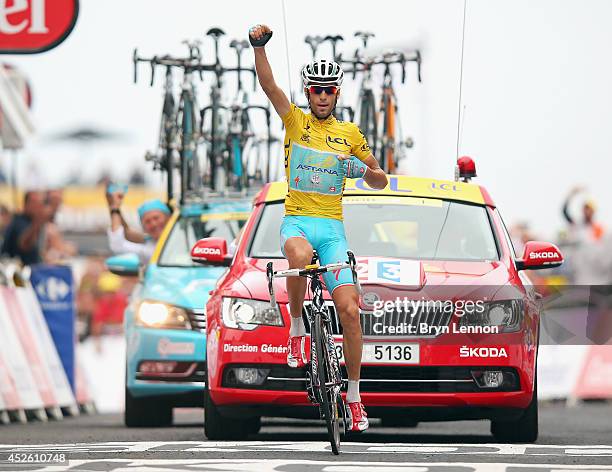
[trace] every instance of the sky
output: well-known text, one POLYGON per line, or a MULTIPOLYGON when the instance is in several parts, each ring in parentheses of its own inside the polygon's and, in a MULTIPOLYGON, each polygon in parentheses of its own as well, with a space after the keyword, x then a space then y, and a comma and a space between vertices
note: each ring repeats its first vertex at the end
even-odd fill
MULTIPOLYGON (((612 187, 610 181, 612 145, 612 66, 608 58, 612 35, 612 2, 605 0, 467 0, 462 81, 461 71, 463 0, 337 0, 327 5, 286 0, 286 44, 281 0, 216 2, 197 0, 81 0, 80 17, 72 34, 57 49, 35 56, 6 56, 1 59, 19 68, 30 80, 34 98, 32 114, 37 131, 36 138, 17 156, 20 180, 56 185, 77 172, 92 181, 105 169, 121 182, 135 167, 147 171, 148 180, 156 186, 162 182, 143 159, 145 150, 156 147, 162 96, 162 81, 149 88, 147 68, 141 67, 139 84, 133 84, 132 51, 137 46, 141 54, 183 53, 182 39, 203 38, 206 58, 212 58, 212 44, 204 38, 207 29, 218 25, 228 33, 221 59, 234 65, 234 53, 226 46, 232 38, 245 38, 250 25, 267 22, 276 33, 266 48, 278 83, 287 92, 290 84, 297 93, 300 67, 310 59, 310 50, 303 40, 306 34, 341 34, 347 39, 341 49, 350 56, 358 44, 352 36, 355 30, 370 30, 376 34, 370 52, 379 53, 391 48, 420 49, 423 57, 423 83, 416 83, 416 68, 409 68, 406 84, 396 82, 402 128, 416 142, 401 167, 413 174, 452 179, 459 135, 460 155, 471 155, 477 163, 477 183, 486 187, 508 223, 527 221, 540 238, 552 238, 563 225, 560 209, 563 199, 573 185, 587 185, 589 196, 597 200, 599 218, 612 229, 612 187), (51 142, 50 136, 85 124, 121 134, 122 138, 111 143, 77 148, 51 142), (463 116, 458 127, 459 109, 463 116)), ((359 82, 346 79, 342 98, 354 104, 359 82)), ((208 80, 199 87, 201 105, 206 103, 208 80)), ((0 156, 0 165, 9 170, 9 155, 0 156)), ((266 103, 264 95, 258 90, 255 102, 266 103)), ((227 99, 232 98, 233 83, 229 80, 227 99)), ((281 135, 280 120, 275 120, 276 134, 281 135)), ((252 60, 248 50, 244 62, 252 60)))

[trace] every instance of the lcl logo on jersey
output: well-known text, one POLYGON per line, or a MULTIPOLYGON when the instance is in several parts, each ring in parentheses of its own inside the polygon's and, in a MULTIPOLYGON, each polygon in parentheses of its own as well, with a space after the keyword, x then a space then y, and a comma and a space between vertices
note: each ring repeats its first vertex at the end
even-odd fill
POLYGON ((348 150, 345 148, 350 148, 350 145, 346 139, 341 137, 334 137, 327 135, 326 140, 327 145, 332 149, 338 151, 344 151, 348 150), (340 148, 340 146, 344 146, 344 148, 340 148))

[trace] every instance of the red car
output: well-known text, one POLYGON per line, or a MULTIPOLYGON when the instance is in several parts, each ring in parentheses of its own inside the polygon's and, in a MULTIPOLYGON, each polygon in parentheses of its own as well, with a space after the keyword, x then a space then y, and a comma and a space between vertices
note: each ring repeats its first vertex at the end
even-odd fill
MULTIPOLYGON (((554 245, 540 242, 527 242, 523 256, 517 258, 498 209, 484 188, 470 183, 390 175, 388 188, 373 191, 361 180, 347 181, 343 202, 347 239, 358 260, 362 292, 361 300, 364 347, 360 395, 370 417, 381 417, 383 425, 410 425, 429 420, 490 419, 493 436, 502 441, 536 441, 538 430, 536 367, 539 325, 538 294, 522 270, 554 267, 562 263, 562 255, 554 245)), ((318 418, 318 410, 307 398, 304 370, 289 368, 286 364, 289 319, 285 281, 276 281, 275 291, 280 310, 271 308, 266 280, 266 264, 272 259, 276 270, 288 267, 280 252, 279 229, 284 212, 285 183, 267 184, 256 198, 254 210, 246 224, 233 259, 227 256, 225 240, 201 239, 191 252, 195 260, 229 265, 228 271, 220 278, 206 306, 208 387, 205 403, 205 432, 209 439, 239 438, 258 430, 261 416, 318 418)), ((342 333, 329 294, 325 293, 332 313, 338 353, 342 357, 342 333)))

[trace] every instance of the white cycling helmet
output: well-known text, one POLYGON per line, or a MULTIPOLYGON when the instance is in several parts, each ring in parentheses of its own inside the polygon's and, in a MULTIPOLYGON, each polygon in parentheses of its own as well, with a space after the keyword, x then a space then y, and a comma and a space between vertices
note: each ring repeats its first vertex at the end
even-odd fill
POLYGON ((309 64, 303 67, 301 74, 304 88, 306 88, 312 85, 325 86, 333 86, 340 87, 343 81, 344 73, 339 64, 333 61, 323 60, 316 60, 309 64))

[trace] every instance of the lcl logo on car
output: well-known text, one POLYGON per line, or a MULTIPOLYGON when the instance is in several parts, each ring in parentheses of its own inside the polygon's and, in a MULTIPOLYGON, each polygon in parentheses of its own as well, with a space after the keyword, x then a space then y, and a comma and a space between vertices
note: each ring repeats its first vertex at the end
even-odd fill
POLYGON ((65 40, 74 27, 78 16, 79 5, 78 0, 15 0, 11 1, 1 0, 0 5, 0 54, 30 54, 43 52, 55 47, 65 40))

